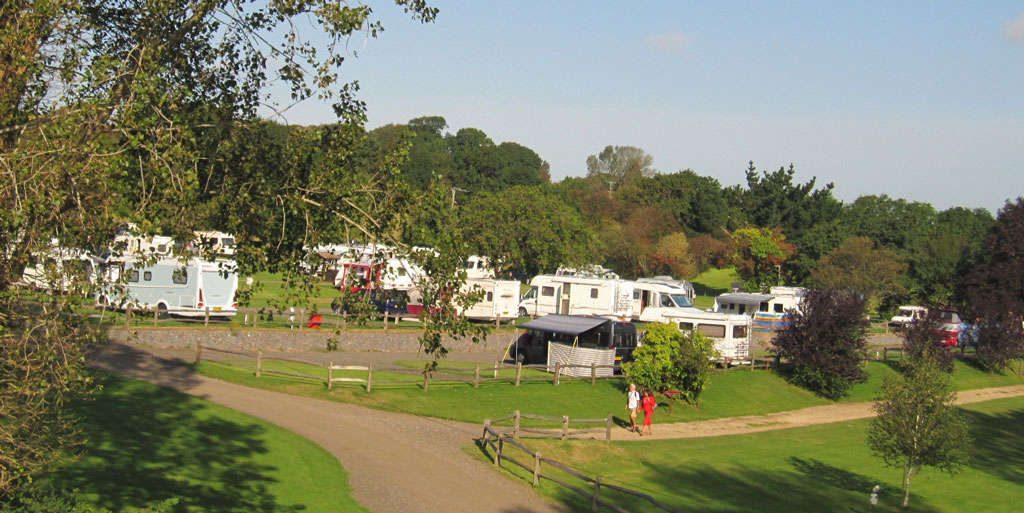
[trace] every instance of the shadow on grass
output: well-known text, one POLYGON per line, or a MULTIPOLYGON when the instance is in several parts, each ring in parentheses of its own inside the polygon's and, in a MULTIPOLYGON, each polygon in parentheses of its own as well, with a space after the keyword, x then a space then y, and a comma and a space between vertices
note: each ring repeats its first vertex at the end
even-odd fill
POLYGON ((1024 444, 1020 443, 1024 435, 1024 410, 1015 410, 1001 413, 989 414, 973 411, 964 411, 968 418, 973 444, 971 450, 971 467, 1016 484, 1024 485, 1024 444))
POLYGON ((716 297, 729 291, 729 289, 725 288, 718 288, 710 287, 700 283, 693 282, 692 285, 693 285, 695 294, 701 296, 705 296, 716 297))
POLYGON ((300 512, 304 507, 282 507, 266 489, 271 480, 266 474, 274 468, 257 462, 256 456, 267 452, 263 438, 264 428, 255 424, 240 424, 205 414, 206 403, 170 390, 109 375, 101 375, 96 379, 104 388, 93 400, 75 405, 74 410, 81 420, 79 426, 87 442, 83 457, 63 467, 50 478, 53 485, 66 489, 75 489, 96 501, 99 506, 115 511, 154 504, 168 498, 179 498, 178 511, 238 512, 300 512))

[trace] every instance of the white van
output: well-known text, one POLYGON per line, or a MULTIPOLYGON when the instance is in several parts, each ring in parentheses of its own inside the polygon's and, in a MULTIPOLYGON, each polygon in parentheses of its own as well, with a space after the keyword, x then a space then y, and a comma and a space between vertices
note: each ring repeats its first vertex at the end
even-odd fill
POLYGON ((593 278, 570 276, 540 275, 530 281, 531 288, 523 297, 519 303, 518 314, 523 317, 530 315, 537 316, 549 314, 576 315, 594 315, 627 319, 633 317, 633 282, 614 279, 593 278))
POLYGON ((98 303, 119 308, 128 307, 158 310, 161 316, 172 315, 191 317, 204 317, 208 310, 210 317, 230 317, 238 313, 236 296, 238 280, 234 262, 225 260, 210 262, 195 258, 191 258, 184 262, 176 259, 164 259, 151 264, 136 260, 112 261, 104 265, 104 284, 98 291, 96 297, 98 303))
POLYGON ((900 306, 896 315, 891 318, 890 323, 891 326, 903 326, 914 322, 927 316, 927 308, 919 306, 909 305, 900 306))
POLYGON ((720 354, 720 359, 726 363, 750 363, 750 335, 752 328, 752 319, 746 315, 728 314, 712 312, 702 312, 698 311, 679 314, 667 314, 666 319, 684 333, 699 332, 714 340, 715 348, 720 354))
POLYGON ((691 298, 686 289, 674 284, 665 281, 647 279, 649 280, 639 280, 633 284, 633 318, 643 322, 665 322, 668 316, 685 314, 701 311, 692 305, 691 298))
POLYGON ((480 301, 463 312, 467 318, 480 320, 513 319, 518 316, 517 308, 519 301, 520 282, 516 280, 467 279, 463 290, 468 291, 478 287, 484 294, 480 301))

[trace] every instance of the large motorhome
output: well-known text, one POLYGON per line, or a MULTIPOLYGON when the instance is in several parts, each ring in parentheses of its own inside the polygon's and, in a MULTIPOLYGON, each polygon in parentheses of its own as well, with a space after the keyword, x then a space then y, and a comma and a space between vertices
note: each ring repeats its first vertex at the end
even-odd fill
POLYGON ((518 316, 517 308, 519 300, 520 282, 515 280, 473 279, 467 279, 464 288, 465 292, 477 287, 484 293, 480 301, 463 312, 467 318, 481 320, 512 319, 518 316))
POLYGON ((687 290, 673 283, 663 280, 642 279, 633 284, 633 315, 634 319, 645 322, 665 322, 667 316, 696 312, 701 311, 693 306, 687 290))
POLYGON ((691 303, 695 298, 696 294, 693 286, 690 282, 683 280, 677 280, 669 276, 657 276, 653 277, 639 278, 635 281, 639 284, 642 283, 657 283, 670 285, 682 290, 691 303))
POLYGON ((633 317, 633 283, 624 280, 565 276, 540 275, 531 280, 530 289, 523 297, 519 304, 518 312, 520 316, 538 316, 548 314, 577 315, 593 315, 626 319, 633 317))
POLYGON ((491 279, 495 278, 495 274, 487 257, 472 255, 467 258, 464 264, 464 267, 466 271, 467 279, 491 279))
POLYGON ((754 329, 758 331, 773 331, 787 327, 788 310, 799 310, 801 303, 807 292, 806 288, 777 286, 771 288, 768 294, 735 292, 723 294, 716 298, 714 312, 733 314, 746 315, 754 319, 755 323, 754 329))
POLYGON ((676 314, 672 313, 666 315, 666 322, 671 323, 684 333, 697 332, 704 334, 714 340, 714 347, 719 353, 720 360, 726 363, 746 363, 750 361, 749 343, 752 326, 752 318, 744 315, 697 311, 676 314))
POLYGON ((104 285, 99 288, 96 298, 99 303, 119 308, 127 307, 157 310, 160 316, 173 315, 191 317, 202 317, 208 313, 210 317, 228 317, 237 314, 237 301, 236 296, 238 281, 234 262, 225 260, 210 262, 194 257, 183 262, 176 259, 163 259, 152 263, 131 259, 104 263, 104 285))

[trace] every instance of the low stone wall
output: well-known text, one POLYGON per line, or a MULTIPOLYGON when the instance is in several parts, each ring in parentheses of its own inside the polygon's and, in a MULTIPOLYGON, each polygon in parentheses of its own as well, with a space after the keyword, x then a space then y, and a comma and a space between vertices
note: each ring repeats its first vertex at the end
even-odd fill
MULTIPOLYGON (((420 350, 418 338, 422 332, 416 331, 342 330, 337 335, 331 330, 315 330, 311 329, 295 330, 249 328, 237 329, 213 327, 201 328, 154 328, 134 327, 130 329, 111 327, 107 333, 112 341, 123 343, 136 343, 158 348, 193 348, 201 340, 204 347, 225 348, 242 348, 252 350, 297 351, 325 351, 331 338, 337 339, 338 351, 367 352, 415 352, 420 350)), ((458 340, 446 339, 445 344, 449 351, 468 352, 485 352, 505 350, 514 335, 507 331, 493 333, 476 344, 469 340, 458 340)))

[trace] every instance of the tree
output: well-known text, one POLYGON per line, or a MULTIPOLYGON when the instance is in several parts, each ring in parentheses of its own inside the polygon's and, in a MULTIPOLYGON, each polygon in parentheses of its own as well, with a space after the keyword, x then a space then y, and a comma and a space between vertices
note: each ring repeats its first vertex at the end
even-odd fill
POLYGON ((902 296, 906 291, 903 285, 904 274, 907 268, 892 252, 884 249, 876 249, 872 240, 862 237, 853 237, 844 241, 842 245, 824 257, 812 273, 811 280, 814 285, 823 288, 852 290, 865 296, 868 310, 874 310, 891 298, 902 296))
POLYGON ((730 252, 726 243, 715 238, 708 234, 703 234, 691 240, 690 241, 690 250, 695 262, 697 274, 702 273, 713 267, 716 268, 723 268, 729 265, 730 257, 730 252))
POLYGON ((689 240, 683 232, 676 232, 660 238, 656 246, 652 257, 654 264, 654 270, 659 273, 663 270, 672 275, 685 279, 697 274, 694 259, 690 252, 689 240))
POLYGON ((744 281, 744 287, 749 291, 767 290, 770 286, 778 282, 782 273, 781 268, 794 253, 795 249, 793 245, 786 242, 785 235, 778 229, 773 229, 753 227, 746 227, 734 231, 731 235, 731 261, 736 267, 737 273, 744 281))
POLYGON ((649 275, 660 263, 655 261, 656 244, 663 238, 678 229, 673 218, 666 212, 653 206, 631 208, 623 222, 610 221, 603 225, 598 234, 604 244, 605 264, 625 276, 633 277, 649 275))
POLYGON ((641 388, 655 391, 678 390, 686 401, 692 404, 697 404, 701 394, 709 384, 713 358, 718 356, 712 339, 699 332, 682 333, 672 324, 654 323, 648 325, 644 338, 644 344, 633 351, 634 361, 623 364, 623 372, 636 384, 641 388))
POLYGON ((990 369, 997 370, 1006 368, 1013 359, 1024 357, 1024 332, 1021 325, 1024 320, 1024 198, 1019 198, 1013 203, 1008 203, 999 213, 996 226, 985 239, 984 248, 986 260, 973 268, 965 278, 962 285, 966 311, 978 325, 977 354, 981 362, 990 369))
POLYGON ((684 170, 676 173, 664 174, 655 174, 649 177, 642 177, 619 188, 616 195, 619 200, 627 204, 656 206, 670 213, 680 225, 686 229, 688 234, 714 233, 719 235, 724 227, 733 228, 729 219, 729 206, 719 182, 715 178, 701 176, 690 170, 684 170))
POLYGON ((912 476, 923 466, 932 466, 952 475, 968 462, 970 438, 966 421, 953 405, 955 394, 951 389, 948 376, 932 364, 911 366, 898 378, 887 376, 883 385, 882 397, 874 406, 876 417, 872 419, 868 434, 868 445, 875 456, 882 458, 886 465, 903 470, 903 507, 908 507, 912 476))
MULTIPOLYGON (((400 148, 377 169, 357 170, 365 106, 356 98, 357 84, 339 83, 343 43, 360 32, 374 38, 383 28, 368 6, 320 0, 251 3, 238 0, 182 1, 17 0, 5 3, 0 15, 0 167, 6 171, 0 192, 0 374, 0 495, 11 491, 73 444, 74 425, 62 410, 67 401, 90 388, 81 370, 81 349, 91 338, 76 307, 90 291, 71 290, 43 301, 12 289, 27 264, 44 259, 54 238, 61 247, 97 251, 108 248, 119 225, 134 223, 143 234, 161 233, 190 241, 195 229, 222 228, 238 236, 237 264, 244 274, 278 267, 296 277, 306 244, 313 245, 351 229, 369 237, 389 238, 404 215, 409 199, 394 173, 406 151, 400 148), (292 103, 316 96, 332 102, 337 124, 291 131, 257 119, 271 80, 285 86, 292 103), (298 34, 308 30, 319 34, 313 41, 298 34)), ((438 12, 420 0, 397 0, 397 4, 419 21, 430 22, 438 12)), ((269 108, 287 109, 277 102, 269 108)))
POLYGON ((792 366, 788 378, 799 386, 806 388, 824 397, 835 400, 845 395, 853 384, 866 380, 866 374, 860 365, 866 345, 866 331, 869 324, 864 315, 864 299, 854 292, 843 290, 811 289, 805 297, 799 310, 787 310, 790 326, 776 336, 772 344, 780 356, 791 359, 792 366))
POLYGON ((470 202, 460 207, 459 217, 465 238, 474 252, 490 257, 497 273, 504 276, 514 268, 532 275, 544 272, 554 272, 559 266, 589 263, 593 254, 594 236, 584 224, 578 213, 565 205, 541 186, 517 186, 494 193, 480 192, 473 196, 470 202))
POLYGON ((629 146, 614 146, 608 145, 597 155, 592 155, 587 158, 588 177, 594 177, 604 181, 609 181, 620 186, 633 182, 642 177, 649 177, 655 175, 655 170, 651 167, 653 163, 653 157, 647 154, 640 148, 629 146))
POLYGON ((910 257, 910 279, 913 295, 925 303, 940 305, 951 305, 957 301, 957 287, 963 276, 982 260, 985 237, 997 222, 988 211, 983 209, 970 210, 956 206, 938 214, 933 232, 910 257))
POLYGON ((932 365, 946 372, 952 372, 954 368, 954 354, 952 348, 943 346, 945 336, 940 329, 942 324, 942 313, 936 308, 929 308, 925 315, 911 323, 904 326, 901 333, 903 340, 901 366, 908 367, 923 365, 932 365))

